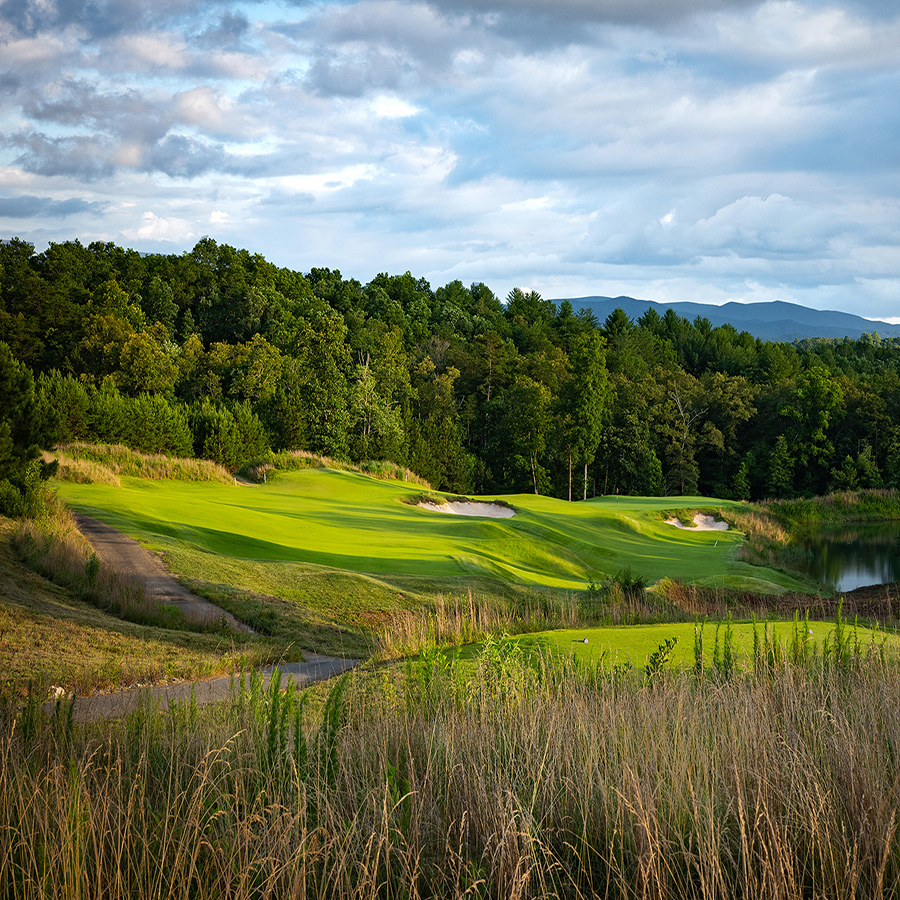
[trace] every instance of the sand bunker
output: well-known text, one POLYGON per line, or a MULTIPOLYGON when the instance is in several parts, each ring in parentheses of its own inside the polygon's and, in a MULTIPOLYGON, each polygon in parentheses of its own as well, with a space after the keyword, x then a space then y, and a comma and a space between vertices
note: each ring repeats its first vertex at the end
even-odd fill
POLYGON ((665 523, 673 525, 679 528, 685 528, 693 530, 716 531, 726 531, 729 527, 727 523, 723 521, 718 521, 712 516, 696 513, 693 518, 694 526, 686 525, 676 518, 667 519, 665 523))
POLYGON ((507 518, 515 516, 515 510, 510 507, 500 504, 488 502, 468 501, 449 501, 442 504, 430 502, 420 502, 418 507, 437 512, 474 517, 507 518))

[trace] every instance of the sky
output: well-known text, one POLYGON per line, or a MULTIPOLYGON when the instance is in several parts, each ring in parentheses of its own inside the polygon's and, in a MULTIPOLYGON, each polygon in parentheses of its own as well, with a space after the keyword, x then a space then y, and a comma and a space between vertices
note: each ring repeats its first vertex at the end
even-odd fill
POLYGON ((487 284, 501 298, 518 285, 549 298, 626 295, 668 303, 783 300, 900 322, 900 10, 895 0, 340 0, 278 2, 236 0, 0 0, 0 240, 18 236, 42 251, 50 241, 110 241, 145 252, 183 253, 206 235, 300 271, 326 266, 365 283, 380 272, 410 272, 437 287, 456 279, 487 284))

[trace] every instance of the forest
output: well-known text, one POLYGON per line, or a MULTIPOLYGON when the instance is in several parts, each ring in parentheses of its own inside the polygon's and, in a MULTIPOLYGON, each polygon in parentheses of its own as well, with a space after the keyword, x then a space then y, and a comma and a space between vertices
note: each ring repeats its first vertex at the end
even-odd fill
POLYGON ((8 491, 25 477, 22 463, 35 449, 79 440, 127 445, 137 450, 209 458, 235 471, 281 450, 306 450, 347 461, 389 460, 409 468, 443 492, 491 494, 533 492, 574 500, 602 494, 706 495, 732 499, 807 496, 855 488, 900 487, 900 340, 865 334, 861 340, 809 340, 791 344, 764 342, 743 331, 651 310, 635 322, 618 309, 605 320, 517 288, 502 301, 484 284, 455 281, 437 288, 411 274, 381 274, 365 284, 323 267, 302 273, 274 265, 261 256, 204 238, 189 253, 146 255, 108 243, 59 242, 40 253, 21 239, 0 241, 0 476, 8 491))

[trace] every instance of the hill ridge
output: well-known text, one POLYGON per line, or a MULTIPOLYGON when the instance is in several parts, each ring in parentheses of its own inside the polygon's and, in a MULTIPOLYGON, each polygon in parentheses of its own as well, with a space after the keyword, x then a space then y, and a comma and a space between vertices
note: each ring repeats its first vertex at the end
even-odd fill
POLYGON ((731 324, 739 331, 746 331, 763 340, 791 342, 808 338, 860 338, 864 333, 878 334, 882 337, 900 337, 900 325, 865 318, 853 314, 835 310, 818 310, 783 300, 745 303, 730 301, 721 305, 711 305, 693 302, 664 303, 625 296, 611 297, 594 295, 578 298, 561 298, 554 301, 558 304, 568 300, 575 310, 588 309, 602 322, 615 308, 622 308, 630 318, 637 320, 647 309, 654 308, 662 316, 670 307, 680 316, 692 321, 698 316, 706 318, 715 326, 731 324))

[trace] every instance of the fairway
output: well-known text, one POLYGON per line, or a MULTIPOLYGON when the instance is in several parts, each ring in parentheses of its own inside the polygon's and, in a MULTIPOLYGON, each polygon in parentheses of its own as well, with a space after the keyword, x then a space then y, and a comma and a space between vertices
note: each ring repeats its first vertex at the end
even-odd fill
POLYGON ((706 586, 736 586, 772 592, 804 588, 784 574, 735 561, 734 554, 743 537, 735 532, 679 530, 658 518, 662 509, 735 506, 732 502, 699 498, 603 498, 573 503, 535 495, 508 495, 501 498, 517 510, 509 519, 475 518, 441 514, 402 502, 422 490, 402 482, 379 480, 358 473, 320 469, 307 469, 278 475, 267 484, 254 486, 122 478, 120 487, 95 484, 58 483, 59 494, 74 509, 108 523, 156 550, 180 546, 239 559, 301 563, 375 575, 411 575, 433 577, 485 576, 518 583, 581 590, 628 567, 649 582, 668 577, 706 586))
MULTIPOLYGON (((619 627, 605 627, 586 629, 560 630, 524 635, 511 639, 526 651, 547 651, 574 655, 580 662, 601 663, 607 666, 631 664, 638 668, 644 666, 650 654, 669 639, 676 638, 677 642, 671 653, 670 664, 672 668, 686 668, 694 665, 694 623, 668 623, 619 627)), ((871 647, 879 647, 883 639, 885 648, 895 654, 900 647, 900 639, 896 634, 845 625, 846 630, 858 639, 863 654, 871 647)), ((732 622, 733 647, 739 665, 749 665, 753 649, 753 622, 732 622)), ((810 646, 816 645, 820 654, 826 639, 833 645, 835 627, 833 622, 810 621, 808 625, 810 646)), ((785 647, 790 646, 794 626, 793 622, 767 622, 768 634, 785 647)), ((703 654, 706 667, 711 667, 716 638, 717 624, 708 621, 703 628, 703 654)), ((763 641, 764 623, 756 622, 758 640, 763 641)), ((719 627, 719 647, 723 647, 725 628, 724 624, 719 627)), ((805 630, 806 626, 801 620, 799 627, 805 630)))

